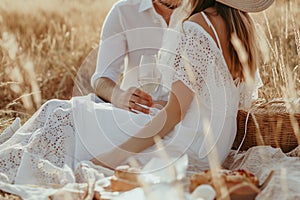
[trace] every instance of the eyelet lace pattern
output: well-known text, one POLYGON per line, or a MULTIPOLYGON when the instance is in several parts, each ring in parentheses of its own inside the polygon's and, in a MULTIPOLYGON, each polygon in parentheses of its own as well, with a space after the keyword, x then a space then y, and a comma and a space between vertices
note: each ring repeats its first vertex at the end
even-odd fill
POLYGON ((56 170, 49 172, 42 167, 46 164, 42 160, 46 160, 58 167, 62 167, 66 164, 74 168, 73 162, 71 157, 74 151, 74 129, 70 101, 51 100, 44 104, 42 108, 32 116, 30 120, 25 123, 8 141, 1 141, 2 143, 0 147, 0 166, 1 180, 9 183, 13 183, 17 174, 20 169, 26 162, 30 162, 31 170, 36 172, 35 178, 44 183, 59 183, 61 178, 58 173, 56 177, 54 175, 56 170))
POLYGON ((244 82, 235 85, 222 54, 209 34, 200 26, 192 22, 187 21, 183 25, 184 30, 181 36, 180 42, 173 56, 171 56, 167 63, 174 63, 175 71, 176 72, 173 78, 173 82, 180 80, 194 92, 199 95, 201 102, 209 108, 213 109, 213 113, 225 113, 232 115, 236 115, 237 107, 240 109, 246 109, 250 106, 254 96, 253 91, 257 92, 257 88, 261 86, 259 85, 255 89, 246 87, 244 82))

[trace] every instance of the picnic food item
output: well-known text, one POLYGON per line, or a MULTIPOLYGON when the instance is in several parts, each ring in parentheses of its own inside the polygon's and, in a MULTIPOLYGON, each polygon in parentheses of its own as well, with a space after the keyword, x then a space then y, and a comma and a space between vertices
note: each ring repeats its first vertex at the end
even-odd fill
POLYGON ((122 192, 131 190, 137 187, 140 187, 140 184, 138 182, 138 175, 140 171, 139 169, 131 167, 127 165, 123 165, 125 166, 120 166, 115 169, 114 176, 112 176, 111 181, 111 191, 115 191, 122 192))
MULTIPOLYGON (((231 199, 237 199, 242 197, 242 199, 252 199, 256 196, 259 191, 258 184, 258 180, 256 176, 251 173, 245 170, 234 170, 234 171, 222 169, 216 172, 218 173, 218 174, 221 179, 225 185, 231 197, 231 199)), ((196 174, 193 175, 190 180, 190 192, 193 192, 199 185, 208 184, 210 185, 216 190, 217 194, 217 198, 220 197, 220 188, 216 187, 216 186, 212 178, 212 173, 210 170, 206 170, 206 171, 196 174)))

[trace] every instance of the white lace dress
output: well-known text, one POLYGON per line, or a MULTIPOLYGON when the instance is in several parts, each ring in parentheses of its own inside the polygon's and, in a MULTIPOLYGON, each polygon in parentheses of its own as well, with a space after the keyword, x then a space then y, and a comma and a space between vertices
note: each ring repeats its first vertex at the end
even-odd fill
MULTIPOLYGON (((50 185, 56 184, 61 185, 70 182, 80 181, 81 174, 76 172, 82 161, 88 160, 97 155, 105 152, 127 140, 151 120, 151 116, 143 114, 135 114, 114 107, 110 104, 93 102, 81 97, 75 97, 68 101, 52 100, 43 105, 27 122, 10 137, 3 135, 0 138, 0 182, 4 183, 50 185), (71 172, 65 169, 75 170, 74 178, 71 172)), ((230 149, 235 137, 236 129, 236 117, 239 103, 245 104, 251 100, 252 91, 247 90, 243 83, 236 85, 232 79, 220 50, 209 34, 200 26, 192 22, 184 22, 184 33, 181 37, 179 45, 176 49, 176 55, 170 66, 175 66, 175 73, 173 81, 181 81, 196 94, 185 117, 162 141, 164 148, 150 147, 136 157, 143 165, 157 153, 166 152, 173 157, 180 156, 185 153, 198 159, 200 167, 204 169, 208 167, 208 156, 212 153, 212 149, 216 150, 219 160, 223 161, 230 149)))

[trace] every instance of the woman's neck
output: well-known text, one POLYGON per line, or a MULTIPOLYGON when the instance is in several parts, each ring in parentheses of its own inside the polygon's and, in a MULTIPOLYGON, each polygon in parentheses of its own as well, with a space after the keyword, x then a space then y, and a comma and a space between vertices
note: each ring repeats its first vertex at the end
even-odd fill
POLYGON ((203 12, 208 15, 211 16, 217 16, 218 14, 218 13, 215 7, 208 7, 210 8, 206 8, 203 12))

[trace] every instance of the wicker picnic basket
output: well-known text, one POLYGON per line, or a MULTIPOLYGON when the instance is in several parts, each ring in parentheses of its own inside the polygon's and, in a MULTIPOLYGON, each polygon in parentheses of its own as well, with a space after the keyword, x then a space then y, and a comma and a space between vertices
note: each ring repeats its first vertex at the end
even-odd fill
POLYGON ((237 134, 233 145, 233 149, 238 149, 239 146, 242 145, 240 150, 246 150, 252 146, 265 145, 270 145, 273 147, 280 147, 284 152, 288 152, 298 146, 298 142, 297 138, 300 138, 300 109, 299 100, 293 102, 288 104, 287 105, 285 101, 276 99, 272 101, 265 103, 258 102, 251 108, 249 112, 242 110, 238 111, 237 122, 237 134), (245 132, 245 124, 246 126, 246 135, 245 132), (243 142, 244 135, 245 137, 243 142))

